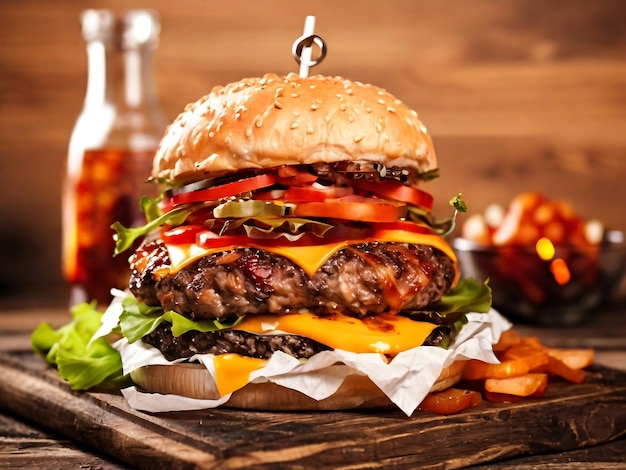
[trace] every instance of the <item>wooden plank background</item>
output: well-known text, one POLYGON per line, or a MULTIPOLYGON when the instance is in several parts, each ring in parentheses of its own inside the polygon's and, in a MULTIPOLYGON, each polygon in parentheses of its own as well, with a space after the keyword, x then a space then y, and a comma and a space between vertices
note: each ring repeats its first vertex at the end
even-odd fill
MULTIPOLYGON (((570 200, 584 216, 598 218, 613 227, 626 229, 625 191, 626 146, 626 2, 619 0, 512 0, 505 2, 494 0, 371 0, 263 1, 159 0, 148 3, 162 15, 162 35, 156 63, 157 87, 168 118, 173 119, 183 106, 209 91, 211 86, 271 71, 283 74, 298 69, 290 54, 292 42, 301 34, 305 15, 317 15, 316 32, 329 43, 329 55, 315 72, 375 83, 396 95, 417 110, 433 135, 443 177, 427 186, 438 200, 437 210, 444 216, 448 197, 462 191, 473 213, 493 202, 506 202, 521 190, 544 190, 550 197, 570 200)), ((79 12, 87 7, 119 10, 148 4, 134 0, 51 1, 43 0, 0 0, 0 296, 60 285, 61 182, 68 139, 83 100, 86 81, 86 55, 78 24, 79 12)))

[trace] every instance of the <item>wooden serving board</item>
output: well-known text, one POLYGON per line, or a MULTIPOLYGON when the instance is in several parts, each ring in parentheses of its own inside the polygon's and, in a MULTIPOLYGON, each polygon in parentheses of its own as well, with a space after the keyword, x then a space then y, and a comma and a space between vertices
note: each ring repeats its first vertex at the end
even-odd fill
POLYGON ((626 374, 605 368, 595 367, 589 370, 587 383, 579 385, 552 382, 545 397, 512 404, 484 403, 480 406, 452 416, 441 416, 420 412, 409 418, 398 411, 353 412, 252 412, 227 409, 217 409, 198 412, 147 414, 130 409, 119 392, 73 392, 57 376, 56 371, 30 352, 0 354, 0 406, 40 425, 109 454, 133 466, 152 469, 223 468, 386 468, 394 466, 409 468, 458 468, 521 455, 564 451, 606 442, 626 434, 626 374))

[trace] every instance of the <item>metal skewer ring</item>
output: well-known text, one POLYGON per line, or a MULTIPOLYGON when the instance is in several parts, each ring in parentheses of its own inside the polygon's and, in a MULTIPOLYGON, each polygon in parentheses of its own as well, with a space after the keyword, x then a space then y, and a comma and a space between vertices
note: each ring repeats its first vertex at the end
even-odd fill
POLYGON ((327 52, 327 48, 326 44, 322 38, 316 35, 310 35, 308 36, 302 36, 295 41, 292 48, 292 55, 298 64, 308 67, 312 67, 322 62, 325 57, 327 52), (314 43, 319 49, 319 55, 315 58, 303 57, 303 52, 306 48, 310 50, 312 47, 314 43))

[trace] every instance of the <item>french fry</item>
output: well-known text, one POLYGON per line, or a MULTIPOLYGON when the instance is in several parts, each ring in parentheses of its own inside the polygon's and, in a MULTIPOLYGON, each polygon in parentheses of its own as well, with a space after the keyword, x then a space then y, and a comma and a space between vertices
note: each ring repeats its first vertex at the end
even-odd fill
POLYGON ((501 354, 502 360, 513 360, 522 358, 530 356, 539 355, 547 356, 547 351, 543 347, 539 347, 520 343, 520 344, 513 346, 509 348, 501 354))
POLYGON ((578 369, 574 369, 570 367, 562 361, 553 356, 548 355, 549 360, 545 370, 549 373, 560 377, 570 382, 578 384, 584 382, 585 378, 585 374, 582 370, 578 369))
POLYGON ((571 368, 580 370, 592 365, 594 358, 594 350, 590 348, 586 349, 571 349, 547 348, 547 354, 558 359, 571 368))
POLYGON ((426 411, 444 415, 453 414, 464 409, 477 406, 482 403, 482 397, 480 392, 467 390, 463 390, 455 388, 450 388, 440 392, 434 392, 427 395, 420 405, 420 409, 426 411))
POLYGON ((547 374, 541 374, 533 373, 519 376, 500 379, 489 379, 485 380, 485 390, 489 392, 505 394, 526 397, 530 396, 536 393, 544 393, 547 386, 548 378, 547 374))
POLYGON ((480 392, 487 401, 498 403, 507 403, 518 402, 527 398, 544 396, 551 377, 558 377, 576 384, 584 382, 585 378, 584 369, 593 363, 594 355, 593 349, 572 349, 550 348, 542 344, 537 336, 523 337, 513 330, 506 330, 493 349, 501 362, 497 365, 475 360, 468 360, 463 377, 465 388, 480 392))
POLYGON ((494 352, 504 351, 513 346, 521 343, 522 337, 518 333, 511 329, 510 329, 503 332, 497 344, 493 348, 494 352))
POLYGON ((548 363, 548 355, 542 352, 504 361, 499 364, 488 364, 481 361, 471 360, 466 366, 463 377, 468 380, 492 379, 500 379, 516 377, 526 374, 535 369, 548 363))

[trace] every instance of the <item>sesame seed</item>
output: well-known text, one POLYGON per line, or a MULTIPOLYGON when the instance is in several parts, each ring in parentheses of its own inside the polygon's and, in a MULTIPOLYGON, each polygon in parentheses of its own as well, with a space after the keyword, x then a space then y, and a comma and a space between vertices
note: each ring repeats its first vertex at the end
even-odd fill
POLYGON ((383 99, 379 99, 377 102, 382 105, 386 104, 385 103, 385 101, 383 99))
POLYGON ((228 145, 229 143, 230 145, 231 139, 231 138, 232 137, 228 136, 224 139, 224 143, 228 145))
POLYGON ((314 132, 314 128, 312 126, 308 126, 306 130, 306 133, 309 134, 313 134, 314 132))
POLYGON ((278 101, 280 100, 275 100, 274 103, 274 107, 278 109, 282 109, 282 102, 278 101))
POLYGON ((294 122, 290 125, 290 129, 295 129, 299 127, 297 126, 299 126, 297 122, 294 122))
POLYGON ((347 105, 345 103, 341 103, 339 107, 341 111, 345 111, 347 109, 347 105))
POLYGON ((354 118, 351 114, 350 116, 349 114, 348 119, 350 122, 354 122, 354 118))
POLYGON ((395 108, 388 106, 387 109, 387 111, 391 113, 395 113, 396 112, 395 108))
POLYGON ((362 135, 358 135, 354 137, 353 141, 358 143, 359 142, 362 140, 363 140, 364 136, 362 135))
POLYGON ((299 94, 297 93, 293 93, 292 92, 291 97, 295 98, 299 97, 299 94))
POLYGON ((317 110, 318 108, 317 103, 316 105, 315 103, 311 105, 311 110, 317 110))
POLYGON ((370 107, 366 107, 366 109, 365 109, 367 113, 371 113, 372 112, 372 108, 370 107))
POLYGON ((382 132, 383 128, 383 126, 379 123, 376 124, 376 129, 379 133, 382 132))
POLYGON ((248 127, 245 131, 245 136, 247 137, 251 137, 253 133, 253 131, 251 127, 248 127))
POLYGON ((300 112, 296 110, 294 110, 293 109, 292 114, 294 117, 298 117, 300 116, 300 112))
POLYGON ((214 131, 210 131, 208 134, 209 138, 213 138, 215 136, 215 132, 214 131))

